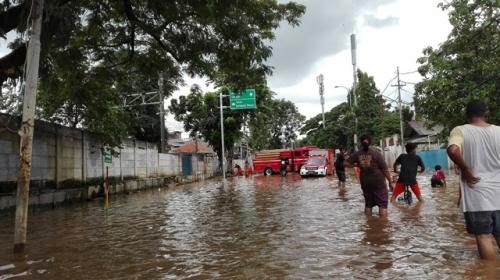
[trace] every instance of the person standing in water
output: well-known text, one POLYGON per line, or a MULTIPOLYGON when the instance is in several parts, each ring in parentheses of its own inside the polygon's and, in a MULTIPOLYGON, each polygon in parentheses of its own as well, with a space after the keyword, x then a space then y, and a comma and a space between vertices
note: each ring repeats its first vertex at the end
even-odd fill
POLYGON ((338 180, 338 187, 343 188, 345 188, 346 177, 344 165, 345 157, 345 149, 340 149, 340 150, 339 154, 338 154, 334 164, 335 168, 335 173, 337 174, 338 180))
POLYGON ((459 168, 461 173, 460 188, 461 194, 460 205, 464 215, 467 232, 474 235, 480 257, 489 260, 496 260, 497 250, 492 242, 491 237, 493 235, 500 249, 500 127, 488 123, 489 111, 487 105, 480 101, 470 101, 466 107, 467 124, 456 127, 451 131, 447 151, 450 158, 459 168))
POLYGON ((343 164, 347 167, 352 167, 356 166, 360 168, 360 180, 361 186, 365 200, 365 214, 371 216, 373 207, 378 206, 379 210, 379 217, 387 217, 388 195, 388 191, 386 181, 387 180, 389 184, 389 188, 392 192, 393 188, 391 179, 391 175, 381 153, 370 147, 373 139, 368 135, 363 135, 361 138, 362 150, 356 152, 343 164))

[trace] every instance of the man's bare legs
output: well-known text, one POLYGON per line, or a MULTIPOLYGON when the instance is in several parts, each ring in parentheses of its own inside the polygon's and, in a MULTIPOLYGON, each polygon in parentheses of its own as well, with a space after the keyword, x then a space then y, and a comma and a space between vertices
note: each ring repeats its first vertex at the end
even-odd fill
MULTIPOLYGON (((383 208, 379 207, 379 216, 382 218, 386 218, 388 215, 387 208, 383 208)), ((373 215, 373 211, 372 208, 367 208, 366 206, 364 212, 366 216, 371 216, 373 215)))
POLYGON ((388 215, 387 208, 380 208, 379 206, 379 214, 380 218, 387 218, 388 215))
MULTIPOLYGON (((478 235, 475 235, 478 249, 481 259, 488 260, 496 260, 496 255, 497 251, 492 242, 490 234, 482 234, 478 235)), ((500 248, 500 237, 496 237, 497 244, 498 244, 500 248)))

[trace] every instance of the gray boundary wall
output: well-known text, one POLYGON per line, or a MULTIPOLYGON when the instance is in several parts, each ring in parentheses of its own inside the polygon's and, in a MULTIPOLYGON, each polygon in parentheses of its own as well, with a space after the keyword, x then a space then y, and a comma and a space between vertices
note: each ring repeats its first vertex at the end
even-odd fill
MULTIPOLYGON (((115 149, 116 154, 113 159, 111 164, 105 164, 101 150, 102 145, 88 133, 82 130, 59 126, 38 120, 35 125, 35 130, 33 147, 32 180, 47 181, 53 181, 57 184, 70 179, 85 181, 89 179, 104 177, 107 165, 110 177, 137 177, 141 178, 169 176, 182 176, 182 155, 174 153, 159 153, 156 144, 128 139, 123 141, 121 147, 115 149)), ((13 124, 16 120, 11 120, 8 115, 0 114, 0 182, 16 181, 19 161, 19 137, 13 124), (10 130, 5 128, 10 119, 10 130)), ((211 155, 197 154, 193 155, 192 175, 198 175, 211 176, 215 174, 217 167, 217 158, 211 155)))

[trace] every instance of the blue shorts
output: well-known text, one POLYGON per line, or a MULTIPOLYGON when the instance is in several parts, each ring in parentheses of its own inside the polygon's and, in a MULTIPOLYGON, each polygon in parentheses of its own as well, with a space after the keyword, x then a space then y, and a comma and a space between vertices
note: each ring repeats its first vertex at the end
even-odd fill
POLYGON ((467 232, 471 234, 477 235, 484 234, 492 234, 496 237, 500 237, 500 211, 486 211, 468 212, 464 212, 464 215, 466 224, 467 232))

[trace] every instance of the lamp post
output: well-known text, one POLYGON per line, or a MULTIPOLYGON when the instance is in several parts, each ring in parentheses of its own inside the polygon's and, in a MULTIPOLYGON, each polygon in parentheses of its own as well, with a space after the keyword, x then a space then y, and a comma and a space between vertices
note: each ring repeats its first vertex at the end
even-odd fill
MULTIPOLYGON (((354 108, 357 109, 357 98, 356 94, 357 80, 357 70, 356 49, 356 39, 355 34, 351 34, 351 53, 352 57, 353 73, 353 85, 352 92, 353 94, 354 108)), ((354 140, 354 148, 356 152, 358 150, 357 143, 357 139, 358 119, 356 114, 355 116, 355 128, 353 140, 354 140)))
POLYGON ((334 88, 342 88, 346 90, 347 92, 347 96, 348 102, 351 108, 352 108, 352 105, 350 93, 350 89, 348 87, 340 85, 335 85, 334 88))

